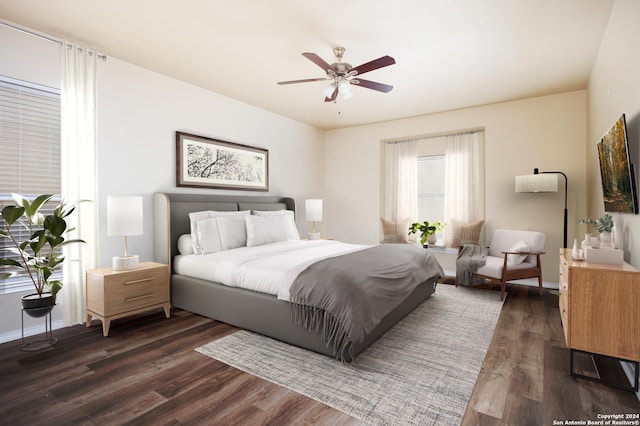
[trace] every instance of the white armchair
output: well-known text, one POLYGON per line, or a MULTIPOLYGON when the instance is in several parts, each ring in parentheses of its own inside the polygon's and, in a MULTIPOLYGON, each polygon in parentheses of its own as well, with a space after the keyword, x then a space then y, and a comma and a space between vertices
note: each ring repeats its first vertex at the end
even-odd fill
POLYGON ((475 271, 474 275, 488 279, 501 284, 501 300, 503 300, 507 282, 528 278, 538 278, 539 292, 542 296, 542 275, 540 257, 544 253, 545 235, 541 232, 517 230, 495 229, 486 258, 486 263, 475 271))

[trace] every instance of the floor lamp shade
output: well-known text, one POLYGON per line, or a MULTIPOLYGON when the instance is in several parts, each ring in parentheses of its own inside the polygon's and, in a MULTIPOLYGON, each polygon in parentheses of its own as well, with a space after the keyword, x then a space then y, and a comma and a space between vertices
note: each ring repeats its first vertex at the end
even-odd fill
POLYGON ((312 222, 312 231, 308 233, 309 239, 320 239, 320 233, 316 231, 315 226, 315 222, 322 221, 323 212, 323 208, 322 199, 306 199, 305 202, 305 216, 306 220, 312 222))
POLYGON ((558 176, 553 174, 534 174, 528 175, 516 176, 515 185, 515 189, 517 193, 558 192, 558 176))
POLYGON ((529 175, 515 176, 515 192, 520 193, 558 192, 558 175, 562 175, 565 181, 564 196, 564 212, 563 242, 563 247, 567 247, 568 213, 567 203, 568 191, 568 179, 565 173, 558 171, 547 171, 540 172, 538 168, 535 168, 533 174, 529 175))
POLYGON ((143 235, 143 200, 141 196, 107 196, 107 232, 109 236, 124 236, 124 256, 117 256, 113 258, 113 270, 125 270, 136 269, 138 266, 138 255, 129 256, 128 247, 127 236, 143 235))

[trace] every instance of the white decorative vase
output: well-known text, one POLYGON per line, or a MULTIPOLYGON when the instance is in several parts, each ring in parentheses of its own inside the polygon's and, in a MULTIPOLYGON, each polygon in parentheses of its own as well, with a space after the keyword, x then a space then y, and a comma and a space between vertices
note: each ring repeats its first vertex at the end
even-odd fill
POLYGON ((581 252, 578 247, 578 244, 577 239, 574 239, 572 253, 572 257, 575 259, 581 258, 582 253, 581 252))
POLYGON ((591 234, 586 233, 584 239, 582 243, 582 249, 583 257, 586 253, 586 249, 588 248, 591 248, 592 246, 591 240, 592 236, 591 234))
POLYGON ((614 224, 612 228, 612 244, 613 248, 618 249, 624 248, 623 247, 623 230, 622 226, 620 222, 616 220, 614 220, 614 224))
POLYGON ((427 242, 429 245, 433 245, 437 243, 437 236, 436 234, 432 234, 427 237, 427 242))
POLYGON ((599 239, 598 237, 600 249, 601 248, 614 248, 612 241, 612 234, 609 232, 603 232, 599 234, 599 239))

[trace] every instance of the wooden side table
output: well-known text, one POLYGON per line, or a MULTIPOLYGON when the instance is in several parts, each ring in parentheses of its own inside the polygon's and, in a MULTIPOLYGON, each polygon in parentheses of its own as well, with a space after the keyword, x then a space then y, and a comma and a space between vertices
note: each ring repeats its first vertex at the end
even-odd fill
POLYGON ((143 262, 136 270, 120 271, 113 271, 111 267, 96 269, 86 272, 86 326, 90 327, 92 318, 99 318, 103 324, 103 336, 108 336, 111 320, 160 308, 164 309, 166 318, 170 318, 170 302, 169 269, 168 265, 151 262, 143 262))

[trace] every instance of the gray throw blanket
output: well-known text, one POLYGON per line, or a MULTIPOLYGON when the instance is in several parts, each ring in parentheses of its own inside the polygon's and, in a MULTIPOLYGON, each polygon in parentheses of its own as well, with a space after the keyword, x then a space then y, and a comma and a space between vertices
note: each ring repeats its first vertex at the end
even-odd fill
POLYGON ((456 276, 458 284, 464 285, 468 286, 484 282, 484 279, 474 276, 473 273, 486 263, 486 259, 487 249, 477 244, 464 244, 460 249, 456 263, 456 276))
POLYGON ((320 334, 327 346, 333 345, 333 353, 336 358, 343 360, 353 359, 353 345, 363 342, 366 334, 372 331, 386 315, 399 305, 420 284, 430 279, 444 276, 444 271, 429 251, 415 245, 383 244, 346 254, 321 260, 312 264, 299 274, 290 287, 290 301, 292 306, 294 322, 320 334))

